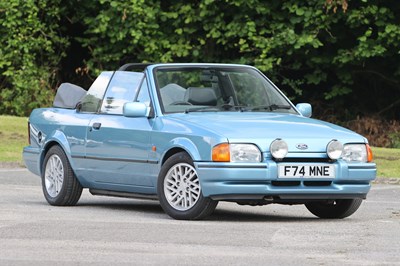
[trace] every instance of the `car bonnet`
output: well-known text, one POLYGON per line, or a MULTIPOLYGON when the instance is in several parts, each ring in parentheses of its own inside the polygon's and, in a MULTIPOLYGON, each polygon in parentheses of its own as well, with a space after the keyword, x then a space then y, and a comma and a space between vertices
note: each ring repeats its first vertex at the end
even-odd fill
POLYGON ((227 138, 230 143, 254 143, 264 152, 269 150, 269 147, 272 141, 278 138, 285 140, 288 144, 289 148, 289 152, 299 152, 299 144, 306 144, 302 146, 307 148, 307 152, 324 152, 328 143, 332 140, 338 140, 344 143, 365 143, 366 139, 358 134, 339 126, 318 120, 292 114, 257 112, 253 113, 247 112, 233 112, 213 113, 197 112, 199 113, 177 114, 170 115, 170 117, 189 126, 192 124, 218 134, 222 137, 227 138))

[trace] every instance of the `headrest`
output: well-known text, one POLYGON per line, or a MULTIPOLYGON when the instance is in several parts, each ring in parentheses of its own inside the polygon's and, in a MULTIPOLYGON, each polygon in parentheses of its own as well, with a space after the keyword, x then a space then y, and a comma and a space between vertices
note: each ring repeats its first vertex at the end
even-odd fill
POLYGON ((185 93, 185 101, 192 103, 194 105, 201 105, 216 106, 217 102, 217 98, 215 92, 212 88, 198 87, 188 87, 185 93))

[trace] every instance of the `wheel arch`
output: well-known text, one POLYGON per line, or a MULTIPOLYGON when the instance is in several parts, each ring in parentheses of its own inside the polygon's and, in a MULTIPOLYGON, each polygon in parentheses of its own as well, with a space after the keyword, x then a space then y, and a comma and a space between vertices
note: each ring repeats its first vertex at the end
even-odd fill
POLYGON ((71 156, 71 151, 66 137, 64 133, 60 131, 57 130, 49 137, 43 146, 39 162, 39 166, 40 174, 42 174, 44 160, 46 155, 50 149, 52 147, 56 145, 60 146, 66 155, 73 170, 73 164, 71 156))
POLYGON ((167 160, 174 155, 181 152, 184 152, 190 155, 186 150, 180 147, 174 147, 167 151, 163 158, 161 162, 161 166, 164 165, 164 164, 166 161, 167 160))
POLYGON ((195 144, 190 140, 185 138, 178 138, 171 141, 169 146, 165 151, 161 158, 161 167, 166 161, 166 160, 175 154, 181 152, 186 152, 192 159, 194 161, 200 160, 201 158, 199 151, 195 144))

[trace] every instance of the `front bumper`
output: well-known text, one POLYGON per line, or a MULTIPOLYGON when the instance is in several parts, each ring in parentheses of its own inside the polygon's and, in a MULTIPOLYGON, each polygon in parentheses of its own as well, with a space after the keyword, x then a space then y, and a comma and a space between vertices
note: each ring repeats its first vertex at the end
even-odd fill
MULTIPOLYGON (((376 178, 376 165, 373 163, 349 163, 340 160, 333 163, 336 173, 334 178, 278 178, 278 163, 272 160, 266 160, 265 162, 248 164, 234 163, 194 162, 199 177, 203 195, 216 200, 264 200, 270 198, 276 199, 274 201, 284 200, 291 201, 301 201, 325 199, 365 198, 371 187, 370 182, 376 178)), ((317 163, 307 163, 315 165, 317 163)))

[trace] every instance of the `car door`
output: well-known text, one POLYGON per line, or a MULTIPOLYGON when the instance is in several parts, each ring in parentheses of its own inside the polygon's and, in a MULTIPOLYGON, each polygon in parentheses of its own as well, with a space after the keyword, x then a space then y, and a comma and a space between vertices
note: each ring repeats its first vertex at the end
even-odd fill
POLYGON ((109 83, 114 73, 113 71, 108 71, 106 72, 102 72, 93 83, 84 97, 78 105, 75 113, 68 117, 64 117, 64 119, 68 124, 63 129, 67 137, 70 144, 71 153, 72 161, 73 159, 74 170, 77 176, 79 176, 80 180, 84 181, 84 185, 92 181, 87 176, 86 161, 85 157, 86 149, 86 140, 88 128, 93 118, 98 112, 102 100, 109 83))
POLYGON ((150 143, 150 132, 152 128, 152 120, 145 117, 127 117, 123 116, 123 107, 124 103, 133 101, 140 87, 148 88, 143 73, 123 71, 116 71, 108 87, 99 113, 94 116, 89 125, 86 144, 86 159, 88 171, 95 182, 96 188, 141 193, 153 192, 153 184, 148 176, 149 172, 148 164, 152 163, 148 158, 151 150, 150 143))

